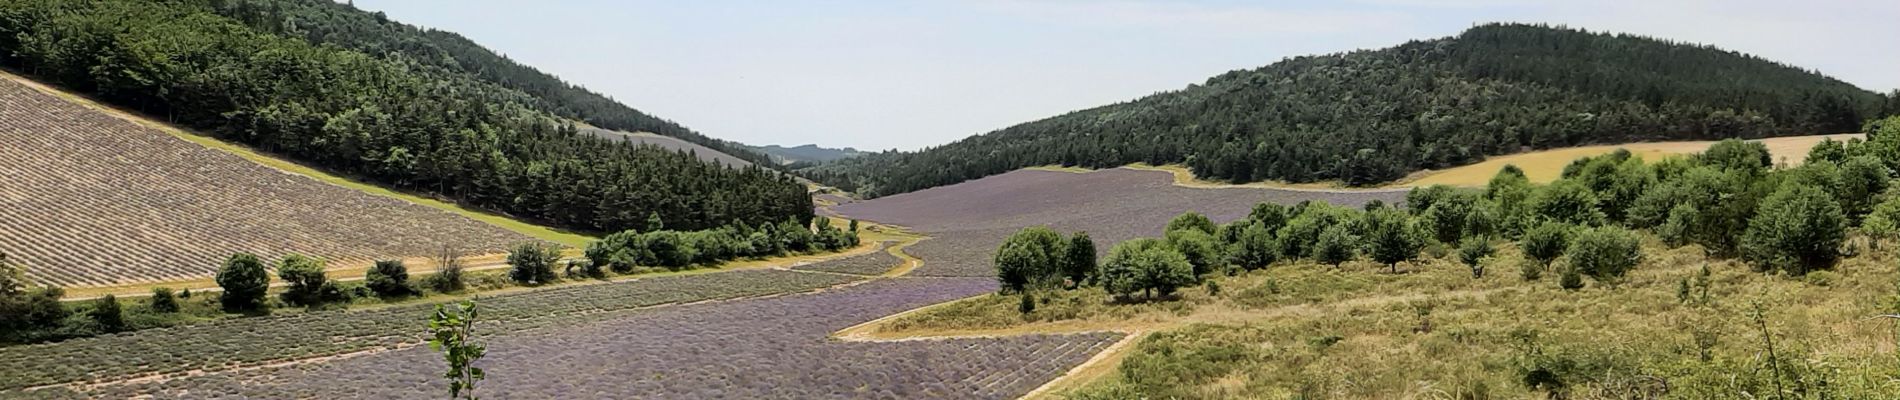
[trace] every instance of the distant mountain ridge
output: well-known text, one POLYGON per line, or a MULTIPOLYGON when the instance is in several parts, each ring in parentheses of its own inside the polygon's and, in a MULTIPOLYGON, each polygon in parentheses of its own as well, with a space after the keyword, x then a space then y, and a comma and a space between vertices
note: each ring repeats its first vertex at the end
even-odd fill
POLYGON ((819 163, 860 156, 868 153, 851 147, 837 148, 825 148, 813 144, 802 145, 789 147, 777 145, 753 146, 752 149, 766 154, 772 157, 773 161, 782 164, 811 163, 819 163))
POLYGON ((1897 111, 1900 94, 1883 96, 1815 72, 1711 46, 1542 25, 1488 23, 1445 38, 1412 41, 1389 48, 1290 58, 1259 68, 1228 72, 1182 89, 1024 123, 915 152, 883 152, 800 169, 807 177, 870 197, 915 191, 1041 164, 1105 168, 1137 163, 1186 164, 1199 177, 1240 182, 1267 180, 1302 182, 1336 180, 1351 185, 1368 185, 1397 179, 1412 171, 1462 165, 1524 149, 1638 141, 1721 139, 1854 132, 1868 118, 1897 111))

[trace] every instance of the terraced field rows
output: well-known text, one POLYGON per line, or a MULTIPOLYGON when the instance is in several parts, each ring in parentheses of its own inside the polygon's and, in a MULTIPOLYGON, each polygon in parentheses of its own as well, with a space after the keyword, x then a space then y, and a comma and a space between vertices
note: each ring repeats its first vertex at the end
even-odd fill
POLYGON ((219 262, 233 252, 246 251, 273 258, 294 251, 321 256, 336 262, 365 262, 374 258, 427 255, 446 244, 472 251, 501 251, 508 243, 529 239, 523 235, 446 212, 390 198, 376 196, 282 172, 48 95, 12 81, 0 81, 0 188, 0 251, 28 267, 28 276, 34 283, 64 286, 98 286, 202 278, 213 274, 219 262))
POLYGON ((905 262, 904 260, 887 252, 896 241, 886 241, 878 243, 878 249, 874 251, 861 256, 841 258, 793 267, 797 270, 817 271, 858 275, 873 276, 883 274, 905 262))

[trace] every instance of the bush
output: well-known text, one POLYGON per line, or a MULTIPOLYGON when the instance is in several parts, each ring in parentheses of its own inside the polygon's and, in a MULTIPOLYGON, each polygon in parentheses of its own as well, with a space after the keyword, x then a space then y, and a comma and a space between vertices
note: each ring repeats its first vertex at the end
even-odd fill
POLYGON ((1537 261, 1546 267, 1569 248, 1572 234, 1576 228, 1565 224, 1550 222, 1545 222, 1526 232, 1520 245, 1527 257, 1537 261))
POLYGON ((1561 180, 1536 191, 1529 201, 1530 212, 1539 220, 1589 226, 1601 224, 1605 218, 1604 214, 1598 207, 1599 199, 1589 188, 1576 181, 1568 180, 1561 180))
POLYGON ((1217 226, 1209 219, 1201 214, 1190 211, 1179 215, 1171 220, 1166 227, 1165 232, 1172 232, 1180 230, 1195 230, 1210 235, 1214 234, 1217 226))
POLYGON ((1459 259, 1473 271, 1474 278, 1481 278, 1483 274, 1482 260, 1491 256, 1495 253, 1495 249, 1488 238, 1482 237, 1471 237, 1465 239, 1459 249, 1459 259))
POLYGON ((1255 205, 1247 217, 1253 224, 1261 227, 1270 233, 1274 232, 1286 225, 1289 218, 1288 211, 1286 207, 1276 203, 1262 202, 1255 205))
POLYGON ((1560 287, 1567 290, 1576 290, 1584 287, 1582 275, 1576 268, 1565 268, 1560 278, 1560 287))
POLYGON ((1066 244, 1059 233, 1047 227, 1037 226, 1025 228, 1006 238, 995 255, 994 261, 1002 291, 1008 292, 1019 292, 1032 287, 1049 285, 1063 277, 1063 266, 1067 252, 1065 248, 1066 244))
POLYGON ((269 276, 262 261, 254 255, 246 253, 238 253, 229 258, 216 276, 215 280, 222 290, 219 299, 224 310, 231 312, 257 312, 265 309, 265 298, 269 285, 269 276))
POLYGON ((325 286, 328 282, 324 270, 324 263, 320 260, 296 254, 289 254, 281 260, 277 272, 280 279, 286 283, 287 289, 281 296, 285 303, 297 306, 319 306, 335 298, 325 298, 325 286))
POLYGON ((1263 268, 1278 260, 1280 255, 1278 245, 1272 233, 1260 223, 1250 224, 1240 232, 1228 253, 1231 262, 1248 270, 1263 268))
POLYGON ((516 244, 511 250, 506 260, 511 267, 509 274, 510 279, 519 284, 526 285, 536 285, 549 283, 555 280, 554 265, 560 257, 558 246, 546 243, 530 241, 516 244))
POLYGON ((1684 203, 1671 209, 1665 222, 1653 229, 1657 235, 1667 245, 1673 247, 1679 247, 1688 243, 1690 230, 1698 217, 1698 211, 1694 206, 1684 203))
POLYGON ((1019 297, 1019 306, 1018 311, 1022 314, 1028 314, 1034 311, 1036 307, 1035 299, 1032 293, 1025 291, 1019 297))
MULTIPOLYGON (((1430 207, 1421 211, 1420 216, 1425 230, 1429 232, 1432 238, 1442 243, 1452 244, 1457 243, 1464 234, 1471 215, 1479 205, 1478 199, 1475 194, 1460 192, 1453 192, 1438 199, 1430 207)), ((1415 188, 1414 193, 1420 191, 1415 188)))
POLYGON ((109 294, 94 301, 87 315, 104 332, 117 332, 124 331, 127 326, 124 319, 122 307, 114 295, 109 294))
POLYGON ((1081 284, 1091 278, 1098 268, 1096 260, 1096 250, 1091 237, 1085 232, 1077 232, 1072 235, 1066 248, 1066 253, 1062 265, 1064 275, 1077 285, 1081 284))
POLYGON ((572 278, 589 278, 600 279, 606 276, 604 269, 599 265, 585 259, 566 260, 564 271, 567 277, 572 278))
POLYGON ((1542 274, 1546 268, 1546 266, 1535 261, 1526 259, 1519 261, 1520 275, 1525 281, 1536 281, 1541 279, 1542 274))
POLYGON ((174 313, 180 311, 181 308, 172 290, 169 288, 159 287, 161 288, 154 288, 150 302, 151 307, 154 312, 163 313, 174 313))
POLYGON ((1701 164, 1713 166, 1723 170, 1733 170, 1751 173, 1757 173, 1773 165, 1773 160, 1765 145, 1759 142, 1744 141, 1739 139, 1726 139, 1715 144, 1696 157, 1701 164))
POLYGON ((1612 281, 1623 276, 1626 272, 1639 264, 1643 257, 1640 239, 1634 232, 1618 227, 1598 227, 1584 230, 1578 233, 1566 255, 1571 270, 1590 276, 1600 281, 1612 281))
POLYGON ((1742 254, 1745 259, 1755 264, 1758 270, 1780 270, 1796 277, 1813 270, 1831 268, 1839 256, 1839 248, 1845 237, 1845 217, 1839 205, 1832 196, 1816 187, 1790 182, 1763 201, 1742 238, 1742 254))
POLYGON ((1887 196, 1887 198, 1874 206, 1870 213, 1866 215, 1860 226, 1863 233, 1876 238, 1887 239, 1900 238, 1900 196, 1887 196))
POLYGON ((1356 240, 1345 227, 1336 225, 1323 230, 1314 246, 1314 258, 1321 263, 1335 266, 1353 259, 1355 255, 1355 244, 1356 240))
POLYGON ((415 290, 409 285, 407 267, 399 260, 378 260, 365 275, 365 286, 377 296, 384 298, 397 298, 415 294, 415 290))
POLYGON ((1870 156, 1858 156, 1843 162, 1839 172, 1841 179, 1840 186, 1836 193, 1845 214, 1852 220, 1856 220, 1871 211, 1877 201, 1877 196, 1889 188, 1891 180, 1885 165, 1879 160, 1870 156))
POLYGON ((27 286, 24 275, 24 269, 9 262, 6 253, 0 252, 0 297, 12 296, 24 292, 27 286))
POLYGON ((1316 247, 1320 237, 1328 227, 1345 226, 1347 234, 1351 232, 1349 225, 1357 223, 1359 211, 1337 207, 1323 202, 1301 203, 1303 205, 1295 208, 1299 210, 1278 233, 1279 246, 1282 256, 1286 258, 1317 257, 1316 247))
POLYGON ((1226 257, 1222 254, 1221 247, 1212 236, 1197 229, 1170 230, 1166 234, 1166 240, 1168 244, 1185 257, 1193 267, 1194 275, 1198 277, 1211 272, 1226 257))
MULTIPOLYGON (((1366 213, 1364 225, 1366 230, 1365 244, 1368 255, 1375 261, 1385 264, 1395 272, 1397 263, 1415 259, 1428 240, 1428 232, 1403 211, 1392 209, 1381 209, 1366 213)), ((1432 207, 1442 207, 1457 201, 1442 201, 1432 207)), ((1328 261, 1335 260, 1344 261, 1332 256, 1327 256, 1328 261)), ((1344 259, 1350 259, 1350 254, 1346 254, 1344 259)))
POLYGON ((1148 298, 1171 295, 1177 288, 1194 283, 1193 267, 1182 254, 1160 241, 1152 239, 1137 239, 1120 243, 1113 247, 1102 265, 1102 271, 1099 276, 1103 286, 1108 292, 1120 298, 1128 298, 1139 292, 1148 298))

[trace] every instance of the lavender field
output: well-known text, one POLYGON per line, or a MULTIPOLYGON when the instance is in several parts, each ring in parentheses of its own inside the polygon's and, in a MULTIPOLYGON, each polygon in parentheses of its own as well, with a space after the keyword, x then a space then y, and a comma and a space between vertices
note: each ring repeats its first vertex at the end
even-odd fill
MULTIPOLYGON (((893 278, 805 294, 657 308, 631 314, 609 314, 583 320, 570 320, 559 329, 538 329, 493 335, 488 341, 490 352, 480 365, 490 372, 479 394, 486 398, 616 399, 621 398, 876 398, 880 399, 943 398, 997 399, 1017 397, 1066 371, 1121 337, 1116 334, 1100 334, 890 342, 848 342, 827 338, 831 332, 900 311, 993 290, 993 283, 987 279, 893 278)), ((440 395, 439 355, 419 346, 397 350, 287 367, 218 373, 173 380, 113 385, 90 392, 41 392, 36 395, 115 398, 148 395, 154 398, 428 398, 440 395)))

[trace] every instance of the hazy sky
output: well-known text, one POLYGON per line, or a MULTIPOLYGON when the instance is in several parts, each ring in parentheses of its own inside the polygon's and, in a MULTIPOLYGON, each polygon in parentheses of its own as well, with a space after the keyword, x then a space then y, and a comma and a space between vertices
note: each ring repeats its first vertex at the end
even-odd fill
POLYGON ((1474 24, 1495 21, 1556 23, 1598 31, 1626 32, 1716 45, 1823 72, 1871 90, 1884 92, 1900 86, 1900 0, 1719 1, 1631 0, 1557 2, 1474 0, 1378 0, 1306 2, 1180 1, 635 1, 356 0, 356 5, 413 24, 458 32, 515 59, 709 135, 752 144, 816 144, 833 147, 917 149, 1072 110, 1122 101, 1199 82, 1222 72, 1265 65, 1289 56, 1385 47, 1408 40, 1451 36, 1474 24))

